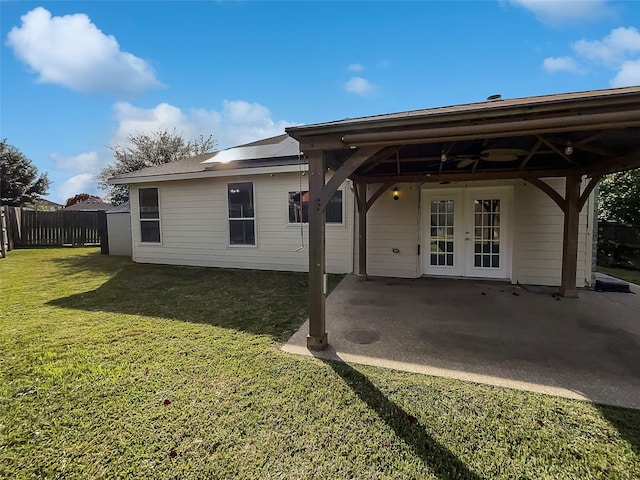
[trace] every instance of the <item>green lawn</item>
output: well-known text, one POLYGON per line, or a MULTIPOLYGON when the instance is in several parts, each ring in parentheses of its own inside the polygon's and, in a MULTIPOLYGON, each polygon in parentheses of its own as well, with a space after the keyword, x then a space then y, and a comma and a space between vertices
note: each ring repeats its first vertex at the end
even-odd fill
POLYGON ((466 479, 592 479, 640 479, 640 411, 619 409, 505 389, 368 367, 330 363, 281 353, 278 347, 306 318, 306 276, 301 274, 243 271, 132 264, 124 259, 99 255, 94 249, 66 249, 12 250, 0 266, 0 478, 223 478, 380 479, 385 478, 466 479))
POLYGON ((607 267, 598 265, 596 269, 599 272, 630 282, 635 284, 640 285, 640 271, 636 270, 623 269, 619 268, 607 267))

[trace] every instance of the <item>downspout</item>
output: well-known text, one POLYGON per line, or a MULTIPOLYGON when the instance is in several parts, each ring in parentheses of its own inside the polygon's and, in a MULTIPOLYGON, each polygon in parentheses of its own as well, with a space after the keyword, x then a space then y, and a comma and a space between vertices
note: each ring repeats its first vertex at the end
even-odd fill
POLYGON ((424 254, 424 246, 421 244, 422 240, 422 232, 423 228, 422 219, 422 212, 421 214, 422 202, 421 198, 422 192, 422 184, 416 183, 418 190, 417 222, 417 243, 416 252, 417 254, 416 277, 417 278, 421 277, 423 273, 422 270, 422 257, 424 254))
POLYGON ((357 201, 354 181, 350 179, 350 189, 352 197, 352 227, 351 242, 352 246, 351 265, 351 275, 356 273, 356 256, 357 250, 356 239, 360 233, 355 230, 359 228, 358 223, 358 214, 357 201))
POLYGON ((593 203, 592 208, 592 240, 591 249, 592 253, 591 264, 591 280, 590 287, 595 289, 595 277, 597 269, 598 242, 599 228, 598 210, 599 200, 599 184, 594 190, 592 194, 592 199, 593 203))

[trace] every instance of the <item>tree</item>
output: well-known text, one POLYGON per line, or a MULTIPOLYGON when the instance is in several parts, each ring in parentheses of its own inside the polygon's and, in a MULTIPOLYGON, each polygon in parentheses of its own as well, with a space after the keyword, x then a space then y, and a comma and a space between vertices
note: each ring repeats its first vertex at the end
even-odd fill
POLYGON ((0 204, 12 206, 21 206, 27 204, 34 204, 42 195, 46 195, 50 182, 46 173, 44 173, 38 176, 38 170, 26 156, 17 148, 7 143, 6 139, 0 140, 0 204))
POLYGON ((599 190, 600 194, 598 211, 600 219, 640 225, 640 169, 637 169, 624 172, 613 173, 604 177, 600 183, 599 190))
POLYGON ((112 149, 114 156, 114 162, 102 170, 97 177, 100 183, 100 188, 109 191, 109 195, 113 204, 118 205, 128 200, 129 193, 127 186, 112 186, 108 184, 108 179, 116 175, 133 172, 143 168, 165 164, 173 161, 206 153, 212 151, 215 143, 210 135, 207 139, 202 136, 191 140, 185 140, 182 135, 164 130, 160 130, 150 134, 137 133, 127 135, 128 146, 115 145, 112 149))
POLYGON ((101 201, 102 199, 98 196, 85 193, 79 193, 72 197, 67 199, 65 206, 66 207, 72 206, 72 205, 88 200, 92 200, 90 199, 101 201))

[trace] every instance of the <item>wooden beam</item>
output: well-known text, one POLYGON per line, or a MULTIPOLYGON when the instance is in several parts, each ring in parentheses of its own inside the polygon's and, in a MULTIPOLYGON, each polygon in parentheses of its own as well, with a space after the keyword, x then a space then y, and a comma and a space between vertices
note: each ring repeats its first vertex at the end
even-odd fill
POLYGON ((578 206, 578 210, 581 212, 587 200, 594 188, 595 188, 602 177, 602 175, 594 175, 589 181, 589 182, 582 193, 579 199, 578 206))
POLYGON ((372 160, 373 155, 382 150, 376 146, 371 148, 364 148, 355 150, 354 152, 333 175, 325 186, 323 183, 322 191, 320 197, 320 203, 314 207, 324 209, 330 199, 344 181, 358 168, 370 160, 372 160))
POLYGON ((554 135, 547 136, 547 140, 561 147, 566 147, 569 142, 574 150, 578 150, 587 151, 605 157, 609 157, 613 155, 613 152, 597 146, 589 144, 594 140, 601 137, 601 132, 598 132, 598 135, 591 135, 583 139, 574 141, 566 136, 565 137, 554 135))
POLYGON ((312 350, 321 350, 327 347, 327 338, 325 312, 325 210, 321 203, 321 196, 325 181, 326 171, 324 153, 320 151, 311 151, 307 156, 309 163, 309 279, 309 332, 307 338, 307 349, 312 350))
POLYGON ((566 215, 566 202, 564 198, 554 189, 545 182, 538 178, 529 178, 527 181, 538 188, 549 196, 560 208, 566 215))
POLYGON ((562 268, 560 293, 563 297, 576 298, 578 295, 576 283, 577 265, 579 221, 580 210, 579 206, 580 198, 580 186, 581 180, 579 176, 575 175, 566 177, 565 197, 566 207, 564 213, 563 242, 562 268))
POLYGON ((371 175, 364 177, 366 183, 405 182, 409 183, 420 182, 440 182, 444 181, 453 182, 475 181, 479 180, 518 179, 528 180, 530 178, 561 177, 576 173, 576 169, 572 168, 564 168, 562 169, 551 169, 529 170, 520 171, 518 170, 504 170, 482 171, 477 172, 461 171, 453 173, 445 172, 441 174, 428 172, 422 173, 395 175, 371 175))
POLYGON ((539 149, 542 144, 543 143, 541 139, 538 139, 538 140, 521 163, 519 167, 520 170, 524 170, 523 169, 529 161, 539 149))
POLYGON ((606 160, 587 167, 583 167, 579 172, 584 175, 592 176, 630 170, 636 168, 640 168, 640 149, 633 152, 606 160))
POLYGON ((366 210, 368 211, 379 197, 385 192, 392 186, 393 186, 395 182, 386 182, 376 190, 372 196, 366 202, 366 210))
MULTIPOLYGON (((640 121, 617 122, 613 121, 605 123, 589 125, 568 125, 560 129, 559 127, 552 127, 500 132, 502 131, 497 131, 488 133, 450 134, 445 136, 441 135, 436 137, 427 136, 387 141, 381 141, 373 140, 365 142, 361 142, 357 145, 361 147, 381 147, 395 145, 435 144, 445 141, 470 141, 482 139, 495 139, 534 136, 540 134, 566 133, 600 129, 618 129, 636 127, 640 127, 640 121)), ((351 144, 344 144, 340 147, 336 146, 326 148, 345 149, 357 144, 353 143, 351 144)))
POLYGON ((367 202, 367 185, 364 183, 359 183, 357 191, 359 208, 358 209, 358 276, 362 279, 367 279, 367 272, 366 268, 367 264, 367 202))
POLYGON ((574 147, 577 146, 581 146, 589 143, 600 138, 606 134, 611 132, 606 130, 602 130, 579 140, 573 142, 574 147))
MULTIPOLYGON (((401 150, 402 146, 394 146, 382 150, 377 154, 375 159, 370 160, 360 173, 360 175, 364 175, 376 166, 388 160, 393 154, 397 154, 401 150)), ((405 161, 403 158, 403 162, 405 161)))
POLYGON ((452 141, 460 139, 495 138, 575 131, 640 126, 640 110, 628 110, 628 111, 566 116, 540 119, 500 122, 485 124, 461 125, 462 126, 410 129, 371 133, 349 134, 343 136, 342 140, 345 146, 370 146, 429 143, 452 141))
POLYGON ((612 151, 599 147, 593 145, 585 144, 579 145, 573 145, 574 150, 580 150, 592 153, 604 157, 611 157, 615 154, 612 151))
POLYGON ((540 135, 537 135, 537 138, 541 141, 558 155, 562 158, 569 163, 573 165, 577 165, 577 161, 564 153, 564 152, 557 148, 554 144, 550 142, 540 135))

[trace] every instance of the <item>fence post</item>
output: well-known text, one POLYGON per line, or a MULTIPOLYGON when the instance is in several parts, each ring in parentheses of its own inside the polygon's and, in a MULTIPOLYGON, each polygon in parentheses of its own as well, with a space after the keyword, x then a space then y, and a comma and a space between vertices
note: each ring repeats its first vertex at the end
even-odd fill
POLYGON ((8 222, 9 242, 9 246, 8 250, 10 251, 14 249, 16 245, 19 245, 21 232, 21 228, 20 221, 18 218, 20 210, 18 207, 8 207, 8 222))
POLYGON ((5 206, 0 206, 0 258, 5 258, 8 247, 7 222, 7 210, 5 206))
POLYGON ((108 228, 106 211, 98 211, 98 226, 100 237, 101 254, 109 255, 109 249, 108 228))

